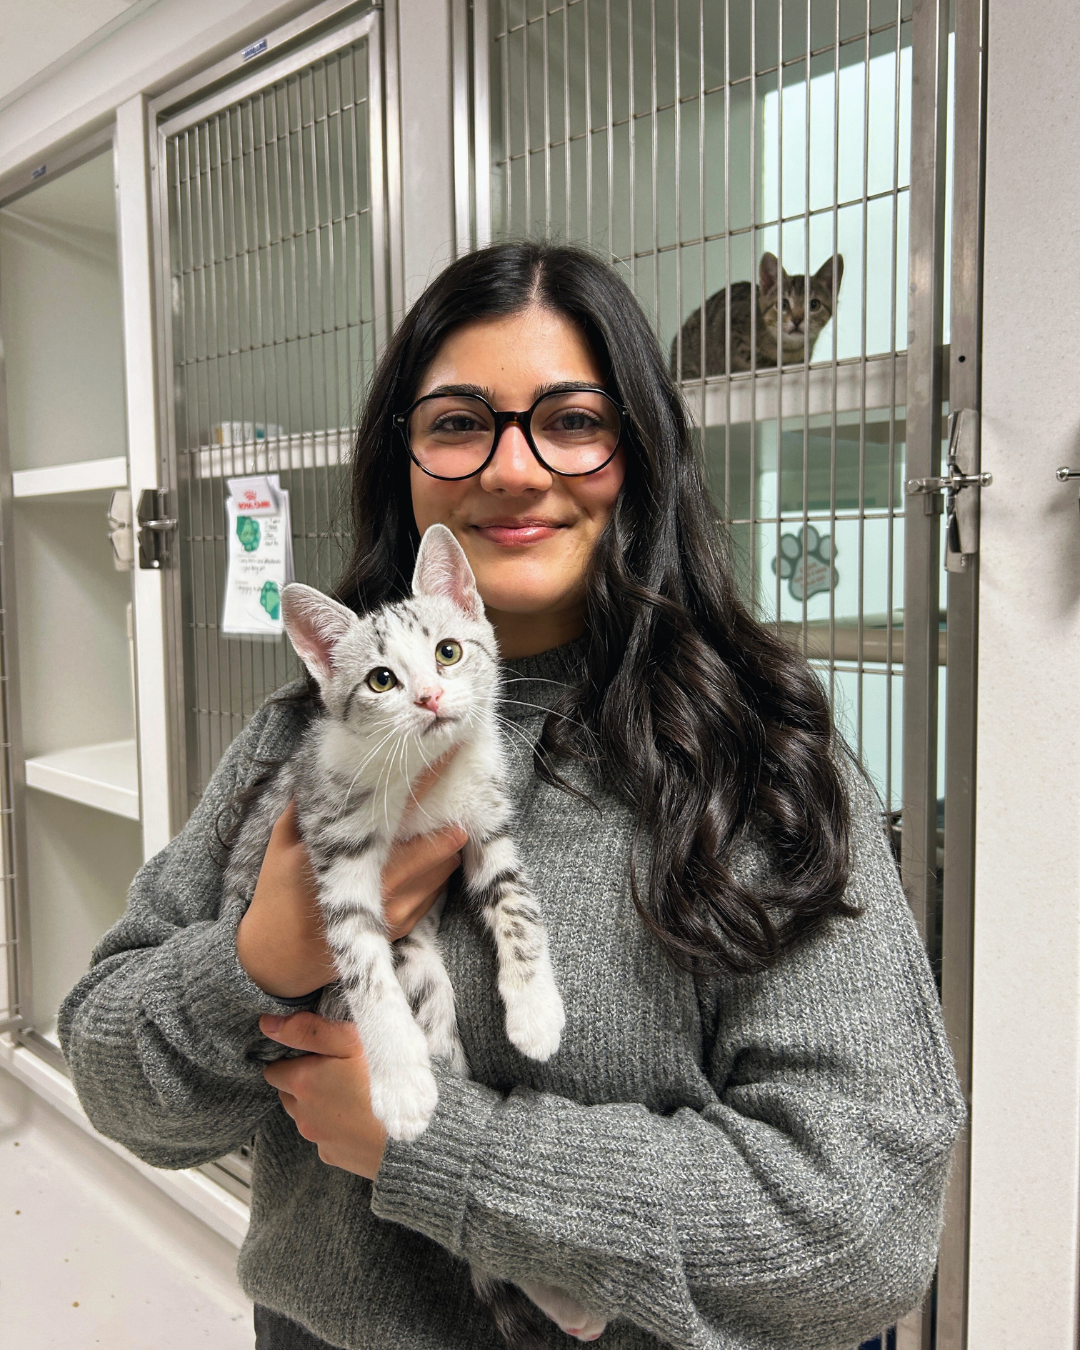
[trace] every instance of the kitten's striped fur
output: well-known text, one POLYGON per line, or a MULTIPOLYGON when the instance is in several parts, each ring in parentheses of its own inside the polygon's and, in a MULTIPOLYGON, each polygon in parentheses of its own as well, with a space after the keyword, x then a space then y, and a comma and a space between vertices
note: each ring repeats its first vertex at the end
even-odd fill
MULTIPOLYGON (((251 897, 273 824, 292 798, 316 876, 327 938, 339 972, 339 984, 324 994, 319 1012, 356 1021, 370 1072, 372 1108, 392 1138, 411 1140, 427 1128, 438 1094, 429 1057, 442 1056, 463 1076, 469 1071, 456 1028, 453 991, 439 951, 438 926, 446 894, 410 934, 390 944, 383 916, 380 878, 392 843, 456 823, 468 834, 462 865, 464 898, 476 906, 495 944, 508 1039, 525 1055, 543 1062, 556 1052, 565 1020, 540 909, 509 831, 511 809, 503 787, 505 763, 495 721, 500 678, 496 642, 463 552, 449 530, 438 524, 426 531, 416 560, 412 597, 362 617, 306 585, 286 586, 282 599, 286 631, 319 686, 325 713, 314 721, 295 756, 279 769, 249 811, 234 842, 225 881, 227 895, 251 897), (453 748, 454 754, 421 804, 411 791, 425 770, 453 748), (461 654, 442 666, 436 654, 452 646, 461 654)), ((568 1330, 587 1327, 590 1340, 601 1323, 558 1290, 537 1286, 532 1303, 518 1287, 476 1270, 473 1284, 508 1344, 518 1350, 537 1344, 538 1304, 568 1330)))

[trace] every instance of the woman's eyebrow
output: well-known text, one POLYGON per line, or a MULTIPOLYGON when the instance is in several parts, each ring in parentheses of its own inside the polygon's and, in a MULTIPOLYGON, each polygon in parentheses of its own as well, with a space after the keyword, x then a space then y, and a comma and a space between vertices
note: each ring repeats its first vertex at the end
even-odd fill
MULTIPOLYGON (((441 396, 480 396, 494 407, 497 395, 490 387, 467 383, 440 384, 428 392, 424 397, 441 396)), ((603 386, 594 382, 579 380, 565 380, 544 383, 534 387, 532 399, 533 402, 549 394, 585 389, 594 389, 603 392, 603 386)))
POLYGON ((587 389, 594 389, 600 392, 604 392, 602 385, 586 380, 568 380, 542 384, 535 387, 533 393, 534 401, 549 394, 587 389))
POLYGON ((454 395, 465 396, 480 396, 489 402, 493 402, 495 396, 493 391, 489 388, 475 384, 465 383, 438 385, 426 393, 425 397, 454 395))

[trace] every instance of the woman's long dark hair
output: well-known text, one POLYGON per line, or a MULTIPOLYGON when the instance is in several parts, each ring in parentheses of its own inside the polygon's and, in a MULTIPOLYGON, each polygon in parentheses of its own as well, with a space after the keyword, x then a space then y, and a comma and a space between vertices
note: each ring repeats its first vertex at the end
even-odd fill
POLYGON ((582 328, 608 380, 609 391, 630 411, 626 478, 611 518, 595 548, 587 583, 587 649, 581 683, 566 693, 546 721, 537 750, 538 770, 553 782, 560 755, 579 758, 636 813, 638 843, 650 842, 652 861, 644 884, 634 871, 634 898, 643 919, 677 964, 700 974, 768 967, 782 950, 832 915, 856 913, 843 899, 849 870, 849 813, 834 757, 838 751, 823 690, 803 659, 753 618, 741 603, 682 405, 652 330, 630 290, 612 268, 582 249, 529 242, 498 244, 458 259, 427 288, 395 333, 375 374, 357 436, 351 505, 354 551, 336 594, 360 612, 406 594, 419 541, 411 506, 408 460, 391 418, 414 400, 424 373, 448 334, 463 323, 512 314, 536 303, 568 317, 582 328), (748 826, 768 842, 773 864, 768 883, 745 885, 730 868, 733 847, 748 826))

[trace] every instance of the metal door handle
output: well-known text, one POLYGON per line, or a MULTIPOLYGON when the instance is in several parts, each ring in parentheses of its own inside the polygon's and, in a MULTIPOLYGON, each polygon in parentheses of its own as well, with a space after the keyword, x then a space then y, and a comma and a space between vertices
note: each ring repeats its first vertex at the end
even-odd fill
POLYGON ((952 414, 947 461, 947 476, 906 479, 905 490, 908 495, 924 495, 926 512, 931 515, 942 508, 936 494, 942 494, 946 516, 946 537, 945 566, 947 571, 956 572, 964 570, 967 560, 978 550, 978 493, 969 498, 960 495, 965 489, 989 487, 994 480, 990 472, 964 472, 970 468, 975 468, 978 457, 978 412, 966 407, 952 414))
POLYGON ((160 489, 145 489, 140 495, 137 511, 139 556, 139 568, 146 570, 160 570, 172 561, 170 554, 170 536, 180 522, 168 514, 168 490, 160 489))
MULTIPOLYGON (((1080 470, 1074 470, 1065 465, 1056 469, 1055 476, 1058 481, 1063 483, 1072 479, 1076 479, 1080 478, 1080 470)), ((1080 498, 1078 498, 1078 508, 1080 508, 1080 498)))

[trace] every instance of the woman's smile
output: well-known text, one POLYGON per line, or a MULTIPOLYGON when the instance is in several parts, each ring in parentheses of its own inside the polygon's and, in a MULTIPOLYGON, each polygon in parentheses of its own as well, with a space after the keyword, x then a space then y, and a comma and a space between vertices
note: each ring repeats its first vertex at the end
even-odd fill
POLYGON ((474 523, 468 527, 484 539, 504 547, 519 547, 534 544, 553 537, 558 530, 566 527, 562 522, 538 517, 500 517, 474 523))

